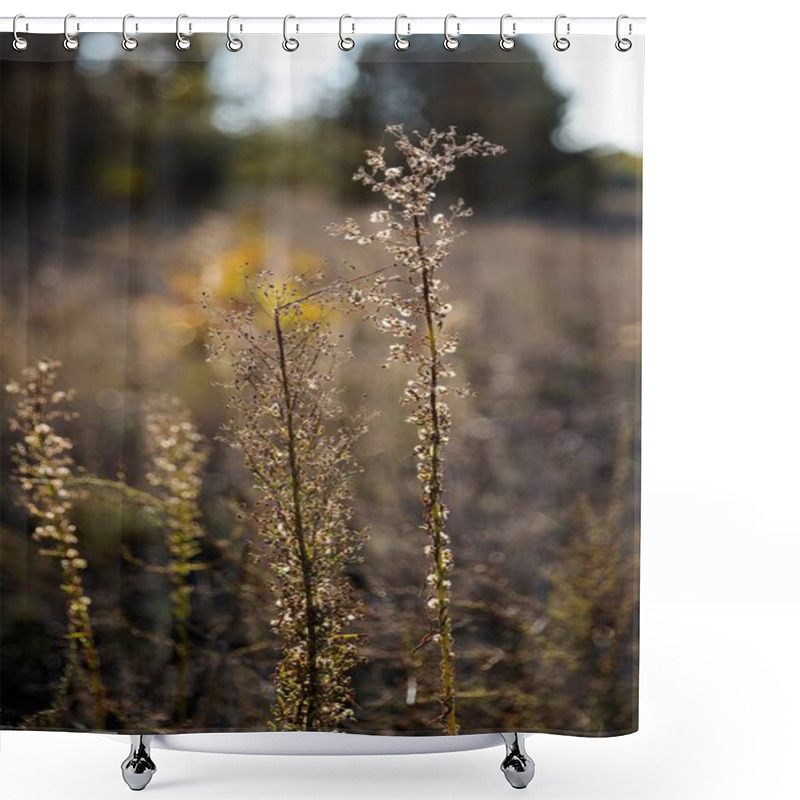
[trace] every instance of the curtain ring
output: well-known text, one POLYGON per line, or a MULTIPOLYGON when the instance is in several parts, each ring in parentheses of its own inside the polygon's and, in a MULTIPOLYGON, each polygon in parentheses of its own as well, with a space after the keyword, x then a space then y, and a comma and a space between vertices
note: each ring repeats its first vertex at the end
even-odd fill
MULTIPOLYGON (((191 46, 191 40, 180 31, 180 24, 182 19, 188 18, 188 14, 179 14, 176 19, 176 47, 178 50, 185 51, 191 46)), ((189 23, 189 30, 191 33, 191 23, 189 23)))
MULTIPOLYGON (((617 18, 616 25, 616 37, 615 48, 621 52, 626 52, 630 50, 632 46, 631 40, 627 38, 621 38, 620 33, 620 24, 623 19, 628 19, 628 15, 621 15, 617 18)), ((630 23, 628 24, 629 32, 629 36, 632 31, 632 27, 630 23)))
MULTIPOLYGON (((345 19, 352 19, 351 15, 347 14, 343 14, 340 18, 339 23, 339 41, 338 45, 341 50, 346 51, 352 50, 355 44, 353 39, 349 37, 344 37, 343 30, 343 23, 345 19)), ((354 34, 355 27, 354 23, 352 23, 352 31, 354 34)))
MULTIPOLYGON (((395 17, 395 38, 394 47, 398 50, 402 51, 407 49, 410 45, 410 41, 408 38, 404 37, 399 34, 399 23, 400 19, 407 19, 406 15, 402 14, 395 17)), ((410 36, 410 24, 408 24, 408 33, 410 36)))
MULTIPOLYGON (((78 37, 70 35, 68 28, 69 20, 76 18, 76 15, 70 13, 65 16, 64 21, 64 40, 63 45, 66 50, 73 51, 77 49, 79 45, 78 37)), ((76 30, 79 30, 79 24, 76 25, 76 30)))
MULTIPOLYGON (((449 34, 448 29, 448 23, 450 19, 457 18, 456 14, 449 14, 445 16, 444 25, 444 37, 443 45, 447 50, 452 51, 458 48, 460 43, 457 38, 449 34)), ((460 23, 458 21, 456 27, 457 36, 460 32, 460 23)))
POLYGON ((238 15, 232 15, 228 17, 227 26, 227 39, 226 46, 229 51, 233 52, 237 52, 242 49, 243 45, 242 40, 232 36, 231 28, 231 24, 234 19, 239 19, 238 15))
MULTIPOLYGON (((512 18, 512 14, 503 14, 500 20, 500 38, 499 45, 502 50, 507 51, 513 49, 515 45, 515 40, 504 32, 504 23, 507 18, 512 18)), ((512 25, 512 35, 516 35, 516 24, 515 21, 512 25)))
MULTIPOLYGON (((293 15, 288 15, 284 18, 283 29, 283 41, 282 45, 284 50, 288 52, 295 52, 299 47, 299 41, 295 38, 290 38, 287 36, 288 20, 297 18, 293 15)), ((297 26, 298 30, 299 26, 297 26)))
MULTIPOLYGON (((555 17, 554 24, 554 41, 553 45, 556 50, 563 52, 569 49, 571 42, 565 37, 559 37, 558 24, 560 19, 565 19, 568 17, 564 14, 560 14, 555 17)), ((570 32, 570 23, 567 22, 566 30, 568 35, 570 32)))
MULTIPOLYGON (((26 38, 19 36, 17 29, 18 20, 26 18, 23 14, 14 15, 12 28, 13 36, 13 48, 18 51, 23 51, 27 49, 30 44, 26 38)), ((26 32, 27 30, 27 22, 26 24, 26 32)))
MULTIPOLYGON (((122 33, 123 37, 121 45, 127 51, 133 51, 138 45, 138 40, 127 35, 127 20, 136 18, 132 14, 128 14, 123 17, 122 28, 122 33)), ((138 30, 138 24, 136 29, 138 30)))

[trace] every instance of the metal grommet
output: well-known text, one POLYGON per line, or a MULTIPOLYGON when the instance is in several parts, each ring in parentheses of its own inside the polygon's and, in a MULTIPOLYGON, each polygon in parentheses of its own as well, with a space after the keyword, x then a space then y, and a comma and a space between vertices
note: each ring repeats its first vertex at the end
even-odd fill
MULTIPOLYGON (((138 45, 138 39, 128 36, 127 31, 127 20, 136 18, 132 14, 128 14, 123 17, 122 30, 123 39, 121 45, 127 51, 133 51, 138 45)), ((138 23, 136 26, 136 30, 138 30, 138 23)))
MULTIPOLYGON (((282 48, 288 52, 295 52, 299 47, 299 41, 295 38, 291 38, 287 36, 288 21, 291 19, 296 19, 296 17, 292 15, 288 15, 284 17, 283 30, 283 37, 282 48)), ((299 31, 299 25, 295 27, 299 31)))
MULTIPOLYGON (((502 50, 507 51, 513 49, 515 45, 515 40, 509 36, 504 31, 504 23, 506 19, 512 18, 512 14, 503 14, 500 20, 500 37, 499 46, 502 50)), ((512 35, 516 35, 516 23, 512 22, 512 35)))
MULTIPOLYGON (((176 40, 175 44, 177 49, 183 51, 187 50, 191 45, 191 40, 180 31, 180 24, 182 19, 188 18, 188 14, 179 14, 176 19, 176 40)), ((191 35, 191 23, 189 23, 189 30, 191 35)))
MULTIPOLYGON (((77 37, 70 34, 68 28, 69 20, 76 18, 76 14, 67 14, 64 19, 64 38, 63 45, 66 50, 71 51, 77 50, 79 46, 79 42, 77 37)), ((79 24, 76 24, 76 31, 79 30, 79 24)))
MULTIPOLYGON (((355 43, 353 39, 349 37, 345 37, 343 33, 343 24, 345 19, 352 19, 351 15, 345 14, 340 17, 339 24, 339 41, 338 45, 341 50, 346 51, 352 50, 355 45, 355 43)), ((355 33, 355 26, 352 22, 352 33, 355 33)))
MULTIPOLYGON (((395 17, 395 38, 394 47, 400 51, 406 50, 410 45, 410 40, 407 38, 400 35, 399 30, 399 21, 402 19, 407 19, 406 15, 402 14, 395 17)), ((410 35, 410 24, 408 24, 408 35, 410 35)))
MULTIPOLYGON (((450 19, 457 19, 456 14, 449 14, 445 16, 444 25, 444 39, 443 44, 444 48, 450 51, 456 50, 459 46, 460 42, 457 38, 449 34, 448 29, 448 23, 450 19)), ((460 34, 460 22, 457 22, 456 27, 456 35, 460 34)))
MULTIPOLYGON (((234 19, 239 19, 238 15, 232 15, 228 17, 227 24, 227 39, 226 46, 229 51, 233 52, 237 52, 242 49, 243 45, 242 40, 232 36, 231 28, 231 24, 234 19)), ((241 25, 240 30, 241 32, 241 25)))
MULTIPOLYGON (((560 14, 555 17, 554 24, 554 42, 553 44, 554 48, 560 52, 566 51, 570 46, 570 41, 565 37, 559 36, 558 27, 559 20, 568 18, 564 14, 560 14)), ((570 32, 570 24, 568 21, 566 29, 568 35, 570 32)))
MULTIPOLYGON (((12 28, 13 36, 13 48, 18 51, 23 51, 27 49, 29 45, 28 40, 18 34, 17 26, 18 20, 26 18, 23 14, 14 15, 12 28)), ((26 22, 25 26, 26 32, 28 29, 28 25, 26 22)))
MULTIPOLYGON (((626 52, 630 50, 632 46, 631 40, 627 38, 622 38, 620 35, 620 24, 622 19, 628 19, 628 15, 621 15, 617 18, 616 25, 616 37, 615 48, 621 52, 626 52)), ((632 32, 632 26, 629 22, 628 27, 629 36, 632 32)))

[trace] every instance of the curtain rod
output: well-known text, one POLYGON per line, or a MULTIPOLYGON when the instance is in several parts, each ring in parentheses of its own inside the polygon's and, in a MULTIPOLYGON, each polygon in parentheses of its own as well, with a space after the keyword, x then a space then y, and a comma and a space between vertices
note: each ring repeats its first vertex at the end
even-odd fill
MULTIPOLYGON (((342 32, 346 35, 371 34, 443 34, 446 30, 444 17, 359 17, 346 15, 342 21, 337 17, 235 17, 231 29, 238 34, 284 34, 286 24, 290 33, 296 35, 336 34, 342 32)), ((616 35, 617 17, 571 17, 559 14, 559 30, 574 34, 616 35)), ((449 15, 447 29, 451 35, 500 34, 500 17, 461 17, 449 15)), ((503 30, 507 36, 554 33, 555 17, 516 17, 505 15, 503 30)), ((69 15, 68 26, 70 35, 101 32, 122 33, 123 24, 122 17, 93 17, 69 15)), ((18 34, 64 34, 65 17, 42 17, 18 15, 16 28, 18 34)), ((206 33, 227 34, 229 17, 204 17, 181 15, 180 29, 183 34, 206 33)), ((176 17, 140 17, 130 15, 126 25, 127 33, 176 33, 176 17)), ((622 22, 623 36, 644 34, 645 17, 626 17, 622 22)), ((0 17, 0 32, 13 32, 14 17, 0 17)))

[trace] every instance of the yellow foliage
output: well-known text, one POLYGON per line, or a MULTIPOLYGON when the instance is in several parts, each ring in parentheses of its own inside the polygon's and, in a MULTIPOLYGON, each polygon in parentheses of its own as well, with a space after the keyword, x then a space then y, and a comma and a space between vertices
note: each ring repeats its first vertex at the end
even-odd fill
MULTIPOLYGON (((265 285, 262 290, 259 275, 267 264, 276 276, 284 276, 290 293, 284 294, 278 302, 285 304, 300 300, 306 290, 301 285, 293 282, 291 276, 308 276, 320 269, 321 259, 316 253, 300 249, 290 251, 284 242, 277 241, 262 230, 264 224, 250 218, 241 218, 234 233, 236 244, 226 249, 221 248, 200 266, 195 260, 178 268, 169 276, 167 283, 172 297, 167 300, 180 323, 194 329, 197 337, 201 337, 200 329, 205 329, 206 321, 199 304, 202 293, 206 293, 217 307, 255 304, 265 312, 265 324, 269 324, 275 309, 275 296, 265 285)), ((312 300, 297 304, 301 314, 286 316, 289 323, 299 320, 310 322, 319 320, 323 313, 320 305, 312 300)))

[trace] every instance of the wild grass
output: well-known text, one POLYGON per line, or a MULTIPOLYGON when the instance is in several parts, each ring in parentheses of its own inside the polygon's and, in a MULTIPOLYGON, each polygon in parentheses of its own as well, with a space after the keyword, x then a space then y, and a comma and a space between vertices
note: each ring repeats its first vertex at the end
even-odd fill
POLYGON ((170 596, 178 673, 178 686, 176 700, 176 714, 179 721, 186 720, 189 694, 189 672, 190 644, 188 625, 191 613, 191 600, 192 588, 189 578, 192 572, 205 566, 198 561, 205 532, 202 525, 199 501, 202 485, 202 474, 207 458, 203 438, 195 425, 187 408, 176 398, 163 397, 149 403, 145 409, 145 439, 150 468, 146 474, 146 479, 154 494, 160 498, 170 558, 168 572, 172 587, 170 596))
POLYGON ((551 588, 545 610, 548 626, 540 657, 544 681, 550 690, 540 699, 544 705, 556 705, 550 712, 564 719, 573 719, 576 727, 597 733, 616 732, 635 726, 634 686, 621 683, 619 676, 630 673, 637 646, 636 618, 638 554, 624 533, 626 525, 624 515, 630 505, 632 452, 635 446, 633 424, 626 418, 619 424, 613 470, 604 508, 598 508, 584 491, 574 503, 573 530, 562 548, 551 574, 551 588), (569 705, 557 706, 569 697, 569 705))
POLYGON ((153 565, 130 557, 135 567, 168 575, 171 585, 170 600, 174 650, 178 676, 174 715, 179 723, 186 719, 190 690, 189 679, 190 647, 188 626, 191 613, 191 573, 207 566, 198 560, 204 535, 199 504, 205 458, 204 441, 185 406, 177 398, 165 397, 150 401, 145 407, 145 440, 149 466, 146 478, 151 491, 136 488, 120 478, 113 480, 86 473, 74 465, 72 440, 57 431, 58 424, 74 419, 77 415, 65 406, 75 392, 56 389, 61 363, 46 358, 22 372, 22 380, 9 383, 5 390, 18 397, 16 415, 10 420, 12 429, 20 434, 21 440, 13 446, 16 478, 25 496, 28 513, 38 521, 32 539, 43 544, 38 553, 59 559, 63 578, 60 588, 65 598, 70 655, 67 670, 59 685, 50 717, 59 712, 59 705, 66 703, 76 681, 87 684, 94 704, 94 727, 104 729, 109 712, 121 714, 123 705, 111 702, 101 674, 100 658, 90 612, 92 601, 83 587, 82 571, 88 567, 87 557, 78 550, 78 531, 71 518, 74 502, 86 499, 89 493, 111 492, 127 504, 139 509, 164 530, 169 557, 167 565, 153 565))
POLYGON ((21 440, 12 445, 15 477, 24 495, 27 512, 36 524, 31 538, 40 544, 39 555, 59 560, 62 582, 59 587, 63 595, 67 625, 68 664, 58 690, 58 699, 62 703, 73 680, 88 687, 93 709, 93 723, 97 729, 104 729, 108 709, 107 698, 90 610, 92 601, 85 589, 82 574, 88 564, 80 551, 76 528, 71 519, 73 503, 81 494, 69 483, 73 473, 72 440, 58 431, 60 425, 75 417, 67 405, 73 394, 56 388, 61 364, 55 360, 43 359, 24 369, 20 381, 11 381, 5 390, 17 398, 16 414, 10 420, 11 429, 19 434, 21 440))
POLYGON ((332 295, 312 280, 274 281, 266 274, 251 284, 251 302, 241 309, 229 311, 208 307, 214 323, 209 358, 227 361, 233 377, 229 384, 231 421, 223 427, 223 440, 241 453, 254 482, 256 502, 242 513, 253 517, 258 536, 254 548, 254 559, 268 563, 276 614, 270 625, 282 642, 282 657, 275 671, 276 699, 272 709, 272 723, 283 730, 335 730, 354 715, 351 670, 356 663, 359 635, 351 629, 363 610, 344 569, 359 560, 365 533, 351 527, 351 480, 358 468, 352 456, 352 444, 364 430, 363 420, 343 421, 334 384, 335 371, 342 357, 330 325, 332 295))
MULTIPOLYGON (((530 217, 478 214, 469 221, 469 234, 434 271, 436 280, 448 277, 451 288, 438 287, 441 302, 454 306, 434 333, 438 349, 458 333, 455 352, 442 355, 456 374, 437 377, 452 393, 467 380, 480 390, 467 404, 444 395, 454 414, 448 441, 439 440, 440 495, 457 568, 443 576, 449 600, 458 727, 469 732, 530 726, 591 732, 624 726, 630 718, 635 587, 636 498, 611 475, 619 398, 630 397, 639 359, 635 271, 638 234, 582 226, 558 227, 530 217)), ((201 285, 238 305, 247 294, 206 280, 218 263, 229 276, 243 260, 272 264, 286 273, 319 267, 323 256, 354 262, 359 276, 381 267, 386 293, 415 296, 402 263, 380 248, 389 220, 349 229, 347 241, 331 242, 323 231, 325 222, 361 213, 309 192, 267 186, 255 196, 236 196, 226 212, 210 212, 152 242, 142 230, 130 258, 154 292, 135 299, 119 293, 106 258, 52 252, 66 261, 58 285, 48 288, 29 276, 34 291, 24 297, 3 286, 3 369, 17 371, 25 340, 47 342, 45 352, 82 355, 65 361, 61 379, 80 390, 74 401, 82 422, 68 428, 79 464, 69 469, 80 554, 91 566, 82 573, 109 693, 140 724, 175 728, 179 630, 167 616, 172 606, 166 491, 148 484, 147 429, 125 401, 156 386, 192 401, 209 436, 230 416, 210 383, 220 366, 205 363, 206 319, 196 304, 201 285), (128 302, 142 370, 131 389, 120 365, 125 363, 124 310, 128 302), (107 481, 121 468, 138 481, 107 481), (243 249, 249 231, 259 245, 243 249), (144 446, 124 447, 131 436, 144 446), (128 545, 141 559, 127 560, 128 545)), ((380 314, 417 325, 413 336, 388 339, 354 315, 340 325, 358 355, 343 368, 346 406, 366 392, 383 414, 354 449, 366 471, 355 480, 353 528, 368 522, 372 532, 364 567, 346 568, 369 612, 344 634, 366 633, 371 640, 351 639, 363 660, 353 669, 348 706, 356 710, 336 727, 360 732, 426 732, 440 724, 441 650, 433 584, 418 588, 433 567, 422 549, 434 540, 417 532, 422 492, 412 451, 418 426, 409 420, 426 393, 396 414, 393 405, 416 367, 397 362, 389 373, 376 369, 390 344, 424 347, 425 313, 407 317, 385 305, 380 314)), ((212 446, 203 494, 207 540, 184 579, 190 589, 189 720, 183 726, 264 729, 259 710, 273 702, 273 673, 286 645, 272 599, 280 599, 258 516, 234 542, 229 514, 218 512, 226 500, 267 493, 224 447, 212 446), (241 540, 255 531, 252 549, 241 540)), ((64 594, 44 570, 28 573, 29 534, 24 518, 9 509, 2 528, 4 604, 3 723, 25 719, 58 678, 60 643, 47 653, 48 628, 59 615, 64 594), (41 668, 41 681, 17 667, 27 662, 41 668)), ((60 688, 74 704, 57 718, 61 724, 83 726, 93 701, 88 683, 60 688)), ((274 332, 273 308, 265 297, 252 298, 258 328, 274 332)), ((84 239, 99 254, 129 243, 107 232, 84 239)), ((372 309, 370 280, 349 284, 352 303, 372 309)), ((423 225, 434 238, 439 192, 423 225)), ((304 325, 322 304, 311 298, 302 304, 304 325)), ((635 470, 635 440, 617 470, 635 470)), ((391 134, 384 160, 408 173, 406 162, 391 163, 391 134)), ((294 323, 288 310, 279 321, 288 334, 294 323)), ((301 474, 300 487, 316 485, 301 474)))
POLYGON ((449 735, 458 733, 456 706, 456 662, 451 609, 451 574, 454 563, 447 526, 448 510, 444 500, 444 455, 451 427, 451 413, 446 400, 457 372, 451 360, 458 347, 458 335, 444 325, 452 309, 441 274, 455 238, 465 232, 457 228, 460 220, 472 216, 472 209, 459 199, 440 212, 436 191, 461 159, 501 155, 506 150, 474 132, 461 138, 455 129, 407 134, 400 125, 389 125, 385 133, 392 139, 400 164, 391 163, 385 146, 366 151, 366 162, 352 177, 374 192, 383 195, 384 206, 371 214, 370 221, 380 229, 368 234, 350 217, 343 224, 329 226, 329 232, 362 245, 378 245, 392 257, 391 271, 378 273, 368 285, 358 284, 350 289, 350 299, 357 307, 373 309, 367 315, 377 328, 397 340, 390 347, 389 359, 413 367, 414 375, 407 383, 401 402, 412 410, 407 420, 416 427, 418 442, 414 449, 422 495, 423 528, 428 539, 425 549, 429 566, 426 603, 431 630, 421 643, 436 642, 440 652, 440 724, 449 735))

